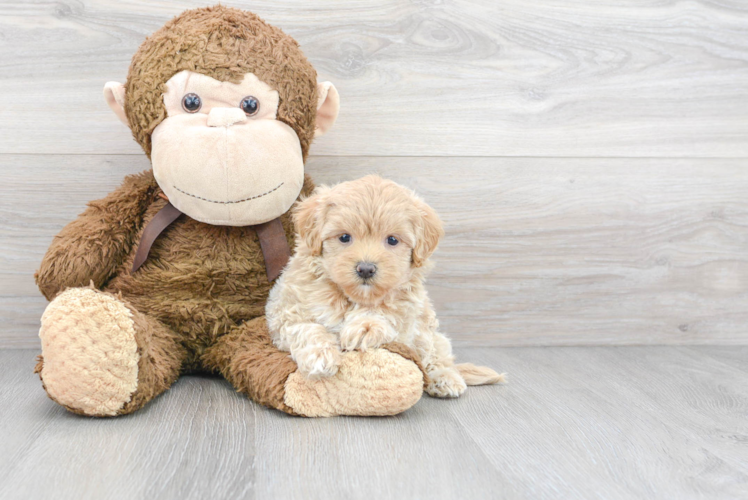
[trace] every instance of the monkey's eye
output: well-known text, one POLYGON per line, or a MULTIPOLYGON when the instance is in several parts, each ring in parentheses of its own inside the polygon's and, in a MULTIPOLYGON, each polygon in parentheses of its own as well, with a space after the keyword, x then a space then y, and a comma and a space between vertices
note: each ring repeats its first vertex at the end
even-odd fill
POLYGON ((392 236, 388 236, 387 241, 387 243, 391 246, 396 246, 399 242, 399 241, 396 237, 392 236))
POLYGON ((188 93, 183 97, 182 102, 182 106, 185 111, 189 113, 196 113, 201 108, 202 102, 200 97, 196 94, 192 93, 188 93))
POLYGON ((351 236, 348 234, 343 234, 338 238, 341 243, 349 243, 351 240, 351 236))
POLYGON ((240 108, 249 116, 251 116, 255 114, 259 111, 259 107, 260 103, 255 97, 251 96, 247 96, 242 100, 240 104, 240 108))

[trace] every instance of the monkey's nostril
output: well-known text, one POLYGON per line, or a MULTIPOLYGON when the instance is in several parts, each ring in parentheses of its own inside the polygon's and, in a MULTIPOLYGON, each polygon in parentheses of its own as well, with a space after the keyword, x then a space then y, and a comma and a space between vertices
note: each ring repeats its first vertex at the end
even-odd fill
POLYGON ((371 278, 376 272, 377 268, 375 264, 367 262, 361 262, 357 264, 356 269, 357 275, 364 279, 371 278))

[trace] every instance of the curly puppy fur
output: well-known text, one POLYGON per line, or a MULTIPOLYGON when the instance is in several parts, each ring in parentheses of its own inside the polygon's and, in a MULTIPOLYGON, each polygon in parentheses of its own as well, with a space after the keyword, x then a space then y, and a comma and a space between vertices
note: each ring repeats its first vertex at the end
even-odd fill
MULTIPOLYGON (((377 176, 370 176, 331 187, 320 186, 313 195, 300 203, 293 215, 298 234, 295 255, 271 292, 266 311, 268 325, 274 342, 280 349, 289 351, 303 374, 310 378, 320 378, 335 375, 340 368, 342 351, 366 351, 396 340, 413 348, 419 356, 428 376, 425 392, 436 397, 458 397, 466 388, 466 379, 455 364, 449 339, 438 331, 438 322, 424 285, 430 257, 444 233, 441 222, 435 211, 410 190, 377 176), (361 271, 368 266, 372 274, 361 271)), ((495 383, 504 379, 491 369, 469 366, 467 383, 495 383)))

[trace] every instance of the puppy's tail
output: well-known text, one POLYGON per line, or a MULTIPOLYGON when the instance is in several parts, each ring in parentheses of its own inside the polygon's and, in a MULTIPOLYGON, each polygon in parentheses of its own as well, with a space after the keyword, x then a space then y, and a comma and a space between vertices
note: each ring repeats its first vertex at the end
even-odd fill
POLYGON ((496 384, 506 382, 506 373, 499 373, 487 367, 477 366, 471 363, 456 364, 455 367, 463 377, 467 385, 471 386, 480 385, 496 384))

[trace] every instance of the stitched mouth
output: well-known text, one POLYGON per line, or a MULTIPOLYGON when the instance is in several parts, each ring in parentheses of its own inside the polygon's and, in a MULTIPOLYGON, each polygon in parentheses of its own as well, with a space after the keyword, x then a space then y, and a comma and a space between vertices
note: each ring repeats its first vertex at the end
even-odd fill
POLYGON ((234 204, 241 203, 257 199, 263 197, 272 193, 280 188, 285 182, 281 182, 278 186, 264 193, 257 195, 238 200, 230 201, 226 201, 212 200, 184 191, 173 184, 173 188, 182 193, 191 197, 204 201, 217 204, 234 204))

